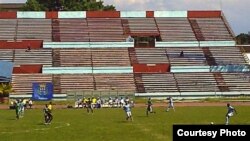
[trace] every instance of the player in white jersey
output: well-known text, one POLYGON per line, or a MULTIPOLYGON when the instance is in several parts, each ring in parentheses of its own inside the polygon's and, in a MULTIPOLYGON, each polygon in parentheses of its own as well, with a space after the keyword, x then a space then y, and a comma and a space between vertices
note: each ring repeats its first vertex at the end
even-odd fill
POLYGON ((166 111, 168 112, 171 107, 175 112, 175 110, 173 100, 173 98, 171 96, 166 99, 170 102, 168 102, 168 106, 166 111))
POLYGON ((226 120, 226 125, 230 124, 229 123, 229 118, 233 116, 234 112, 237 114, 237 112, 235 108, 228 103, 227 102, 227 107, 228 111, 227 109, 226 120))
POLYGON ((123 108, 126 113, 126 117, 127 115, 126 120, 129 120, 129 118, 132 122, 133 120, 133 119, 131 111, 131 107, 129 103, 127 102, 125 102, 125 106, 124 104, 123 108))

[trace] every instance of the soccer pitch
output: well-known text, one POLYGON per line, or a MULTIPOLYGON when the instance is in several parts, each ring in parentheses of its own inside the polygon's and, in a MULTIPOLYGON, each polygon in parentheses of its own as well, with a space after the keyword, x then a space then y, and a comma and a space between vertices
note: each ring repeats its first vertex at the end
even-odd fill
MULTIPOLYGON (((23 141, 27 140, 34 141, 115 141, 119 140, 132 141, 172 141, 172 124, 209 124, 212 122, 215 124, 225 124, 225 115, 227 111, 226 105, 217 107, 211 106, 207 107, 176 107, 175 113, 172 109, 169 112, 165 112, 166 108, 164 107, 160 107, 154 108, 157 114, 151 114, 147 117, 145 113, 147 107, 136 107, 132 109, 134 121, 132 122, 125 120, 125 112, 120 108, 109 108, 95 109, 93 114, 87 114, 86 109, 54 109, 53 113, 54 119, 51 125, 43 125, 43 114, 42 109, 36 109, 26 110, 23 118, 16 120, 14 110, 0 110, 0 141, 23 141)), ((250 108, 247 106, 234 106, 237 110, 238 114, 233 116, 230 120, 230 124, 250 124, 250 108)))

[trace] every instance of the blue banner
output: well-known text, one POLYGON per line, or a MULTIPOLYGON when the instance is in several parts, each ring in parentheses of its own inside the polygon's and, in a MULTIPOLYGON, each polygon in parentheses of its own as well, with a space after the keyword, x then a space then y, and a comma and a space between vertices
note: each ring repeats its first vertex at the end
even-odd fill
POLYGON ((33 83, 33 90, 32 99, 35 100, 51 100, 53 97, 53 83, 49 82, 51 83, 33 83))

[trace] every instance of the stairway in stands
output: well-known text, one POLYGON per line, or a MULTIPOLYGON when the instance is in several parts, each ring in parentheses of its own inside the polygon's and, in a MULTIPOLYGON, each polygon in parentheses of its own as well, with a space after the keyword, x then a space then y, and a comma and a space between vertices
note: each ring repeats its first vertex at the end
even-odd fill
POLYGON ((227 85, 226 87, 226 84, 222 75, 220 72, 215 72, 217 73, 213 73, 215 79, 217 83, 218 87, 219 88, 221 92, 226 92, 230 91, 228 87, 227 85))
POLYGON ((208 47, 203 47, 202 49, 205 57, 206 59, 207 64, 210 66, 217 65, 216 61, 208 47))
POLYGON ((136 64, 138 64, 138 61, 136 55, 135 48, 128 48, 129 56, 131 65, 136 64))
POLYGON ((60 36, 60 24, 58 19, 53 19, 52 22, 52 41, 55 42, 60 42, 61 41, 60 36))
POLYGON ((60 76, 59 74, 53 74, 52 77, 53 85, 54 93, 56 94, 60 94, 61 92, 60 76))
POLYGON ((52 63, 53 67, 60 67, 60 49, 53 49, 52 52, 52 59, 53 59, 52 63))
POLYGON ((200 41, 204 41, 205 39, 201 31, 201 29, 198 24, 196 20, 194 19, 189 19, 189 21, 191 25, 193 31, 197 40, 200 41))
POLYGON ((136 85, 136 91, 139 93, 145 93, 146 92, 143 82, 142 78, 142 74, 134 74, 134 78, 136 85))

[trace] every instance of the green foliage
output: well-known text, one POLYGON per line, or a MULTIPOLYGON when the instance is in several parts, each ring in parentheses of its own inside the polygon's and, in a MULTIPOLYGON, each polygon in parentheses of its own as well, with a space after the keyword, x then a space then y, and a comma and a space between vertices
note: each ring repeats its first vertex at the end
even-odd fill
POLYGON ((237 37, 236 35, 236 40, 237 44, 243 45, 244 44, 250 44, 250 35, 243 33, 239 34, 237 37))
POLYGON ((10 93, 14 91, 13 90, 11 83, 0 83, 0 97, 4 97, 9 96, 10 93))
POLYGON ((40 4, 39 4, 37 0, 27 0, 26 5, 25 3, 24 7, 21 8, 21 10, 26 11, 40 11, 44 10, 44 7, 40 4))
POLYGON ((27 0, 26 4, 25 5, 22 9, 22 10, 27 11, 56 11, 60 10, 67 11, 97 11, 99 10, 104 11, 111 10, 115 10, 115 8, 113 5, 109 5, 105 6, 103 1, 87 0, 27 0))

